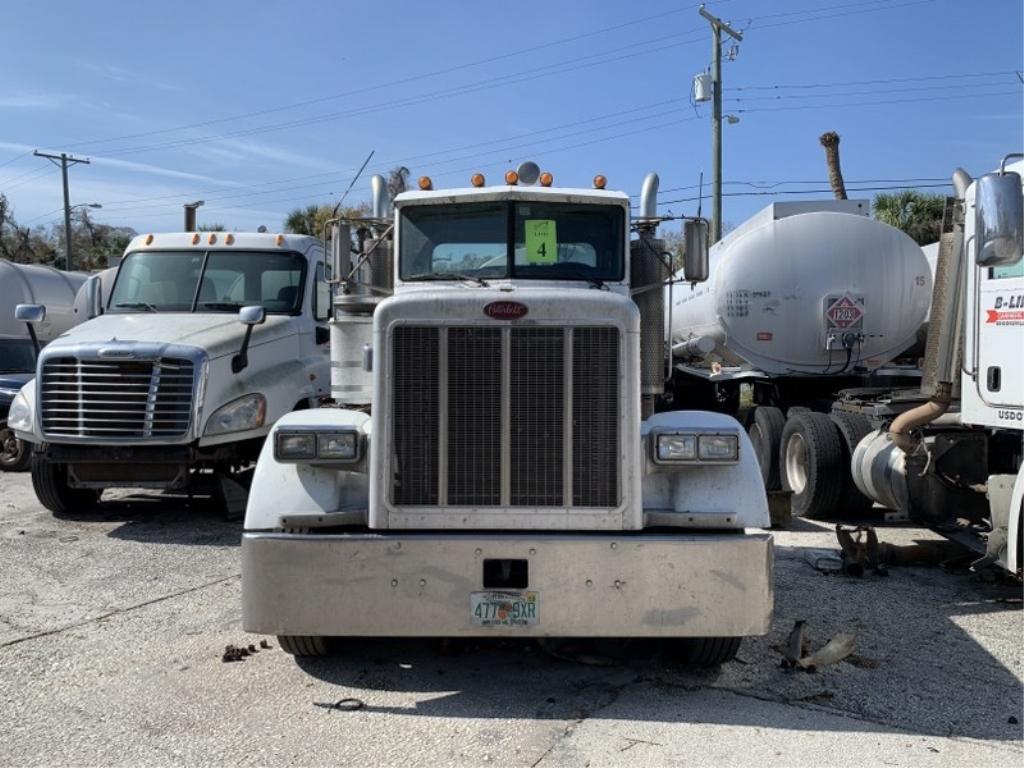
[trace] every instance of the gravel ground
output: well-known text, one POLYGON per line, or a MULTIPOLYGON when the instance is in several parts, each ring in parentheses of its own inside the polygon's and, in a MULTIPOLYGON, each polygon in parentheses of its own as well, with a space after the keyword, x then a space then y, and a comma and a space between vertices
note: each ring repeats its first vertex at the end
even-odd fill
MULTIPOLYGON (((96 512, 56 519, 38 505, 27 474, 0 475, 0 765, 160 764, 515 765, 676 765, 685 763, 745 765, 1014 765, 1024 756, 1022 684, 1024 622, 1020 587, 935 568, 894 568, 888 578, 853 579, 816 572, 802 558, 806 547, 834 547, 834 534, 825 524, 800 521, 776 535, 776 615, 770 636, 745 642, 736 661, 714 672, 667 668, 650 648, 588 649, 610 663, 598 666, 554 657, 531 643, 493 642, 446 645, 425 641, 347 642, 336 659, 296 661, 273 646, 239 663, 222 663, 224 645, 260 642, 240 630, 239 523, 224 522, 210 505, 122 492, 96 512), (815 648, 840 631, 855 633, 858 658, 808 674, 782 670, 778 650, 796 619, 805 619, 815 648), (357 697, 365 706, 349 713, 330 708, 343 697, 357 697)), ((921 529, 893 526, 879 530, 882 539, 900 545, 934 537, 921 529)))

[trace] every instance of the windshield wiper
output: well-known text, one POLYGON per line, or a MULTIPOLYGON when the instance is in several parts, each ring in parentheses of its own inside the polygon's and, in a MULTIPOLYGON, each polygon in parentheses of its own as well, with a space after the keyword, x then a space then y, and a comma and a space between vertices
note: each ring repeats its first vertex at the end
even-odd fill
POLYGON ((558 270, 554 270, 551 279, 559 279, 561 278, 585 280, 593 287, 600 290, 608 290, 606 283, 601 279, 584 273, 581 268, 573 269, 571 262, 564 262, 559 265, 558 270), (568 273, 563 275, 562 272, 568 273))
POLYGON ((402 279, 407 280, 420 280, 424 281, 433 280, 437 281, 448 280, 459 280, 475 282, 484 287, 490 285, 483 278, 459 272, 439 273, 424 273, 410 276, 402 279))
POLYGON ((119 303, 114 305, 115 308, 138 309, 144 309, 151 312, 157 312, 157 308, 153 305, 145 302, 127 302, 125 303, 119 303))
POLYGON ((199 306, 219 310, 237 310, 242 308, 244 304, 233 302, 199 302, 199 306))

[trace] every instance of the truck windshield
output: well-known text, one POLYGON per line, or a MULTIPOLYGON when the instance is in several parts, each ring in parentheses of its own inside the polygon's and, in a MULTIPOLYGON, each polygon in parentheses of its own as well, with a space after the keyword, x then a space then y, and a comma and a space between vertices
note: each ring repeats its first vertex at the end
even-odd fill
POLYGON ((35 371, 36 363, 36 354, 34 346, 29 339, 2 339, 0 343, 0 373, 31 373, 35 371))
POLYGON ((237 312, 242 306, 261 305, 268 313, 297 314, 301 311, 306 262, 298 253, 227 251, 154 251, 129 253, 122 261, 108 305, 111 312, 237 312))
POLYGON ((420 205, 404 207, 400 227, 400 275, 403 280, 472 279, 509 277, 554 280, 621 280, 624 275, 624 244, 625 214, 620 206, 527 201, 435 205, 420 205))

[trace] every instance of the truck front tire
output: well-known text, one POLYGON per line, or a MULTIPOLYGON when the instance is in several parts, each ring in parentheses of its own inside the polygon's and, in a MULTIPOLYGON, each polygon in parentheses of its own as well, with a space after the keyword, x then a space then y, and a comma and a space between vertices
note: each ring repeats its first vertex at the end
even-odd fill
POLYGON ((329 655, 330 651, 328 638, 321 636, 278 636, 277 640, 282 650, 291 655, 302 657, 323 657, 329 655))
POLYGON ((753 419, 748 431, 761 472, 766 490, 772 491, 780 489, 779 450, 785 419, 780 409, 772 406, 759 406, 754 410, 753 419))
POLYGON ((843 466, 842 438, 836 425, 828 415, 816 412, 800 412, 788 418, 783 431, 780 448, 780 460, 783 489, 792 492, 792 514, 813 519, 837 514, 846 476, 850 474, 849 466, 843 466))
POLYGON ((718 666, 734 659, 742 642, 742 637, 711 637, 707 638, 687 638, 670 641, 672 645, 668 653, 670 660, 675 663, 709 667, 718 666))
POLYGON ((16 438, 14 432, 7 425, 6 421, 1 421, 0 426, 0 470, 7 471, 22 471, 28 466, 31 454, 31 446, 16 438))
POLYGON ((95 508, 101 492, 91 489, 76 489, 69 486, 67 479, 67 466, 52 463, 39 454, 32 454, 30 463, 33 488, 38 499, 47 509, 58 515, 95 508))

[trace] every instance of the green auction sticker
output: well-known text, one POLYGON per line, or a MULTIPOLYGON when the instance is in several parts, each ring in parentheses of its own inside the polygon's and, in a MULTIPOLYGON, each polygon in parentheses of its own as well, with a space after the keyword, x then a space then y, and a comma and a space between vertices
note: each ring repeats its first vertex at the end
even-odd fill
POLYGON ((556 224, 555 220, 525 220, 525 243, 527 254, 527 263, 532 264, 554 264, 557 260, 557 247, 556 224))

